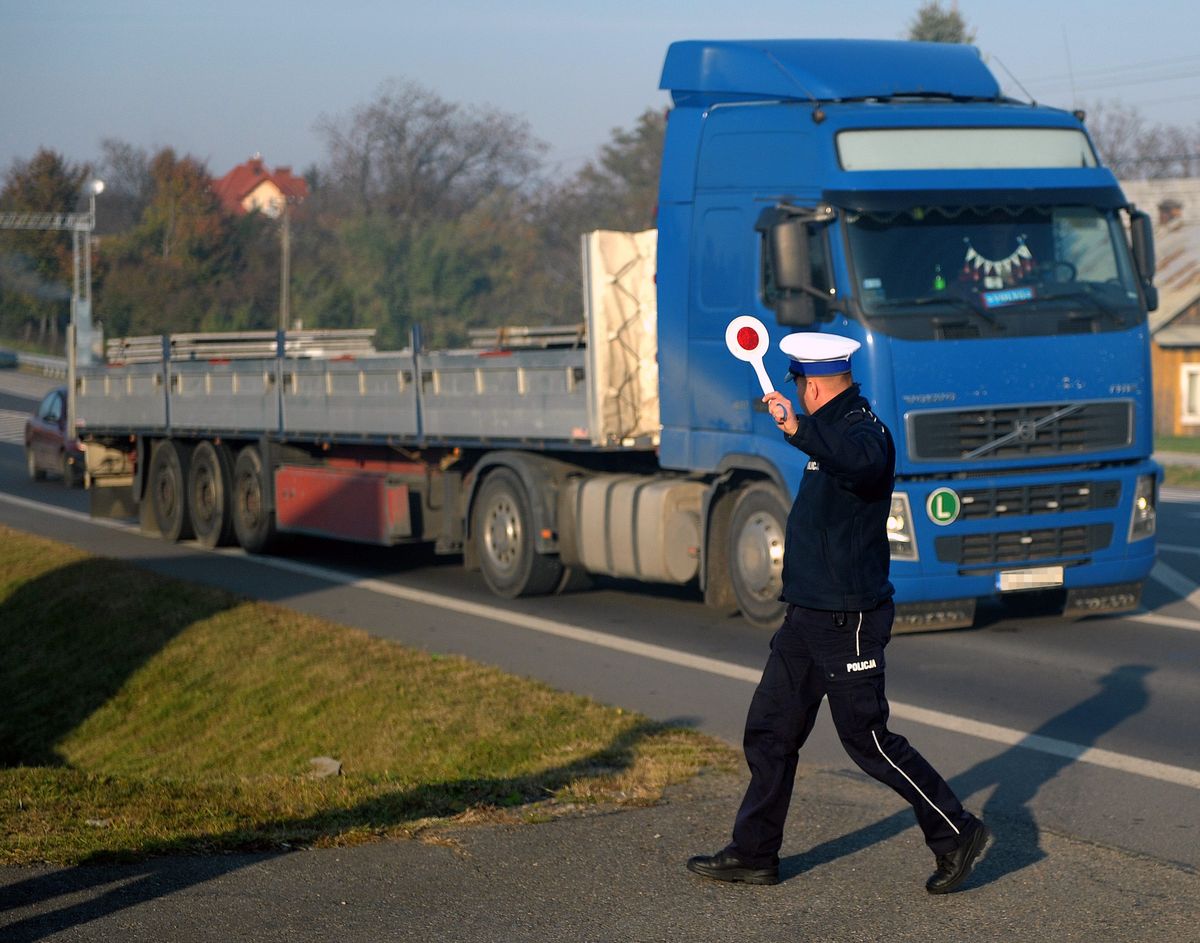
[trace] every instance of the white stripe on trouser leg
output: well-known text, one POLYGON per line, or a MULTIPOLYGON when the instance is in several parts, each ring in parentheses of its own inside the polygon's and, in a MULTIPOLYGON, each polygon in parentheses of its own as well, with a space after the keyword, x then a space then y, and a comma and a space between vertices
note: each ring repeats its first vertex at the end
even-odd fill
POLYGON ((860 636, 863 619, 863 614, 860 610, 857 629, 855 638, 856 642, 856 657, 861 657, 860 644, 860 636))
POLYGON ((876 731, 872 731, 872 736, 876 746, 880 753, 889 764, 901 774, 927 803, 938 812, 957 835, 961 834, 960 831, 942 810, 936 806, 902 769, 887 756, 879 742, 876 731))

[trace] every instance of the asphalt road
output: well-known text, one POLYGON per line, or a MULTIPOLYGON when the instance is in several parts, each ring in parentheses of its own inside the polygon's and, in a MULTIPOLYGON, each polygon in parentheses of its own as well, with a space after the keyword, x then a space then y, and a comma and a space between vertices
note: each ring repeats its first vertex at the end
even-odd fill
MULTIPOLYGON (((1096 886, 1116 888, 1146 862, 1162 867, 1191 895, 1160 906, 1195 908, 1200 891, 1200 732, 1193 721, 1200 713, 1200 497, 1178 492, 1163 502, 1159 522, 1161 562, 1145 593, 1144 613, 1067 623, 1051 616, 984 609, 974 629, 897 637, 889 648, 889 695, 897 728, 945 774, 967 805, 1021 839, 1010 872, 1036 873, 1052 839, 1112 860, 1112 870, 1096 886)), ((430 650, 459 653, 665 720, 689 724, 736 743, 755 676, 765 656, 767 633, 709 613, 694 592, 604 581, 592 590, 550 598, 506 602, 489 595, 480 578, 450 561, 404 550, 374 550, 306 540, 279 560, 170 544, 85 520, 86 495, 53 482, 29 483, 18 445, 0 441, 0 522, 177 576, 211 583, 327 617, 430 650)), ((849 766, 824 715, 801 759, 814 783, 846 776, 849 766)), ((735 787, 688 835, 713 850, 727 839, 735 787)), ((892 817, 877 836, 882 840, 910 828, 908 817, 892 817)), ((1179 933, 1156 939, 1197 939, 1183 924, 1179 933)), ((797 824, 788 835, 803 848, 806 838, 797 824)), ((895 812, 886 790, 871 798, 895 812)), ((1034 887, 1007 888, 1018 895, 1040 893, 1034 887)))

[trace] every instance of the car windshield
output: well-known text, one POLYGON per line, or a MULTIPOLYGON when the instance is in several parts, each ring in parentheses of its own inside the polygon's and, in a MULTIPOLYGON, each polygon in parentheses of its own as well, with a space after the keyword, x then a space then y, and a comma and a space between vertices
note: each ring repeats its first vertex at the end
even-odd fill
POLYGON ((863 311, 875 328, 891 335, 914 338, 959 338, 1093 332, 1128 328, 1144 318, 1122 228, 1115 212, 1082 206, 1031 206, 1023 207, 920 207, 897 213, 845 213, 855 288, 863 311))

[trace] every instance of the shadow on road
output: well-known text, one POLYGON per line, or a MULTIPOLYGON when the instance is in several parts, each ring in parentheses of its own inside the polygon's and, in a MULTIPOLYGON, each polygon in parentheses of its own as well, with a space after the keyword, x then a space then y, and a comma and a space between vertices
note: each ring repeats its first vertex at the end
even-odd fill
MULTIPOLYGON (((1040 832, 1030 804, 1041 788, 1077 760, 1029 750, 1018 744, 952 778, 949 784, 970 809, 970 796, 994 786, 980 813, 995 834, 996 844, 963 887, 970 887, 989 882, 1033 864, 1046 856, 1040 845, 1040 832)), ((1100 737, 1145 708, 1149 698, 1144 678, 1155 669, 1142 665, 1120 666, 1099 680, 1099 692, 1047 721, 1029 735, 1066 741, 1085 747, 1095 745, 1100 737)), ((781 861, 781 877, 793 877, 891 838, 914 825, 913 813, 907 808, 880 821, 781 861)))

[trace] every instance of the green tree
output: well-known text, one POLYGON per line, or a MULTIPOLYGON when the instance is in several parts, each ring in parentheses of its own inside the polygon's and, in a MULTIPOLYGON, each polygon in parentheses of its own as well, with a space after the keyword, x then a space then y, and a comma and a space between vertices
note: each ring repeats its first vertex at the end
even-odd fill
POLYGON ((919 8, 914 19, 910 24, 908 39, 912 41, 924 41, 969 44, 975 42, 975 31, 968 28, 964 19, 958 10, 956 0, 949 9, 943 9, 940 0, 930 0, 919 8))
POLYGON ((170 148, 159 151, 148 161, 149 194, 139 219, 129 231, 102 242, 98 314, 102 316, 109 336, 272 327, 274 323, 273 307, 278 298, 278 245, 272 225, 257 214, 235 219, 224 214, 211 188, 212 180, 204 163, 190 156, 179 157, 170 148))
MULTIPOLYGON (((0 331, 9 336, 57 348, 60 325, 68 319, 73 273, 72 234, 67 231, 0 231, 0 331)), ((73 213, 80 209, 81 189, 92 172, 87 164, 74 164, 52 150, 42 148, 28 161, 17 161, 11 166, 0 194, 0 210, 39 213, 73 213)))

